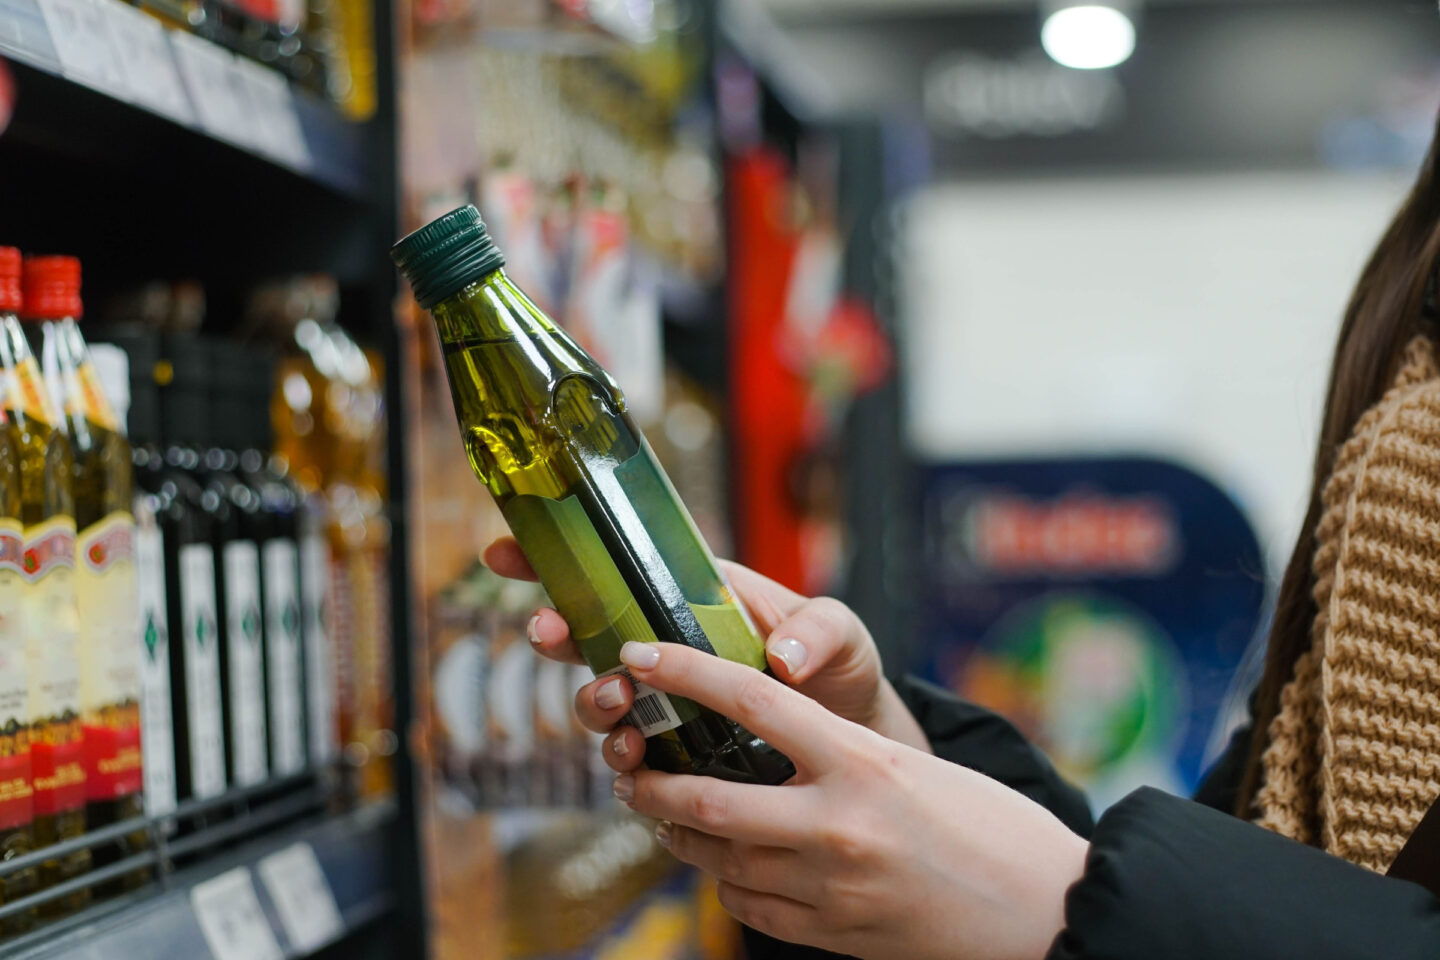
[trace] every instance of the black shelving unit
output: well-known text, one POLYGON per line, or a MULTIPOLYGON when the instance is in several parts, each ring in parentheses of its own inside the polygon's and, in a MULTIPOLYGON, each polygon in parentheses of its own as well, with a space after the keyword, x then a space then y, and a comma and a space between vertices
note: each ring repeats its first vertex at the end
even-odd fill
MULTIPOLYGON (((351 123, 331 104, 293 86, 283 92, 304 149, 288 154, 263 139, 228 136, 204 122, 198 110, 177 118, 119 85, 108 87, 65 63, 37 0, 0 0, 0 54, 16 80, 17 103, 10 127, 0 136, 0 241, 35 252, 70 252, 84 260, 86 302, 97 306, 139 280, 199 279, 207 290, 207 329, 222 333, 238 321, 242 292, 260 281, 305 272, 329 272, 341 285, 341 321, 357 338, 378 348, 385 359, 389 413, 389 514, 392 530, 391 611, 398 752, 394 801, 340 813, 331 775, 319 770, 183 807, 160 819, 138 820, 86 835, 72 843, 101 849, 124 834, 149 836, 144 851, 76 882, 87 886, 144 869, 150 878, 138 888, 1 944, 0 958, 209 957, 194 910, 194 890, 236 868, 250 868, 260 907, 284 956, 420 958, 426 953, 423 882, 412 765, 406 733, 413 715, 404 443, 404 368, 392 312, 397 283, 386 254, 397 233, 396 109, 393 4, 374 0, 378 110, 367 123, 351 123), (265 857, 298 843, 309 844, 333 893, 342 922, 336 938, 302 949, 288 940, 278 910, 257 872, 265 857)), ((34 899, 0 907, 0 918, 67 891, 53 888, 34 899)), ((255 123, 268 123, 265 101, 251 102, 255 123)), ((0 873, 26 867, 28 858, 0 867, 0 873)))

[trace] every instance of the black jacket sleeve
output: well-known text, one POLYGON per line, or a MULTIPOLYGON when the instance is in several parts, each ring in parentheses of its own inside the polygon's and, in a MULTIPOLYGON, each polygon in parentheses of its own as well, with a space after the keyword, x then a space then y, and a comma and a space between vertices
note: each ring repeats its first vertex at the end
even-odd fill
POLYGON ((1051 950, 1049 960, 1268 960, 1285 957, 1325 960, 1412 960, 1440 958, 1440 902, 1417 884, 1386 878, 1207 807, 1145 787, 1106 811, 1094 828, 1084 877, 1068 891, 1065 928, 1051 950))

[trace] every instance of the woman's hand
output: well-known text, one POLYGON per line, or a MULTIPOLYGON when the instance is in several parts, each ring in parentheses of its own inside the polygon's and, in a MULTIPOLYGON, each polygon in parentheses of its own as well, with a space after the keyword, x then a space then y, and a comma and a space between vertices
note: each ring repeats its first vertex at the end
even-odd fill
POLYGON ((772 936, 874 960, 918 959, 1042 960, 1063 925, 1063 899, 1068 887, 1082 876, 1088 845, 1043 808, 987 777, 876 735, 829 712, 813 701, 756 671, 679 645, 631 643, 620 654, 638 681, 692 699, 732 718, 787 754, 796 764, 798 777, 783 787, 756 786, 644 770, 616 778, 615 795, 645 815, 663 820, 656 833, 678 858, 717 876, 723 905, 740 921, 772 936))
MULTIPOLYGON (((828 598, 806 598, 741 565, 720 561, 730 583, 766 639, 767 660, 777 676, 834 713, 884 735, 929 753, 929 741, 882 672, 879 655, 871 635, 856 615, 841 602, 828 598)), ((612 731, 630 709, 634 693, 628 681, 618 675, 583 686, 576 698, 577 716, 588 729, 603 733, 612 731)), ((552 609, 543 609, 531 619, 528 629, 530 642, 542 655, 565 662, 584 663, 561 616, 552 609)), ((484 552, 484 563, 494 572, 512 579, 537 579, 514 538, 504 537, 491 544, 484 552)), ((603 756, 616 771, 634 770, 643 761, 644 741, 638 732, 626 726, 607 739, 603 756)))

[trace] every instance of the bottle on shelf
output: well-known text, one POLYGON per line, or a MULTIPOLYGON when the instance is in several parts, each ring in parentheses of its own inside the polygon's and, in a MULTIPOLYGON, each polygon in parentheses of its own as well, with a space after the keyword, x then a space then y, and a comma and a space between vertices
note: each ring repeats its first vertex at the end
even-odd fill
MULTIPOLYGON (((80 696, 87 825, 92 830, 143 815, 140 718, 140 668, 135 641, 139 638, 131 448, 95 370, 80 325, 79 262, 69 257, 35 257, 26 262, 27 278, 37 285, 49 285, 50 302, 38 291, 30 300, 29 312, 42 319, 40 359, 47 388, 73 452, 72 489, 77 530, 75 574, 80 660, 80 696)), ((147 841, 143 830, 93 853, 98 866, 138 852, 147 841)), ((126 878, 129 887, 145 880, 144 872, 126 878)))
POLYGON ((316 491, 306 489, 294 474, 290 460, 278 449, 274 399, 279 389, 275 357, 257 353, 252 358, 253 368, 245 380, 247 415, 254 421, 256 450, 264 455, 264 473, 269 482, 281 484, 289 492, 287 498, 293 502, 293 530, 298 542, 306 740, 306 752, 310 765, 324 767, 335 763, 339 753, 335 713, 335 672, 332 665, 330 608, 326 601, 330 578, 331 558, 326 532, 328 513, 322 496, 316 491))
POLYGON ((209 514, 216 570, 215 581, 222 713, 225 719, 224 739, 228 782, 240 787, 258 785, 269 777, 267 721, 265 710, 265 627, 261 591, 261 564, 259 540, 265 531, 259 495, 237 476, 238 458, 234 451, 214 444, 218 420, 212 408, 211 385, 214 376, 211 347, 194 335, 172 335, 165 338, 166 355, 173 367, 173 378, 165 396, 188 406, 190 435, 173 437, 189 447, 182 463, 172 461, 173 467, 183 467, 203 489, 202 506, 209 514))
MULTIPOLYGON (((391 253, 422 307, 430 311, 438 328, 462 440, 475 473, 489 489, 558 610, 566 617, 587 661, 597 676, 622 671, 618 650, 628 640, 680 642, 762 670, 767 668, 763 642, 722 576, 710 552, 627 410, 624 396, 609 375, 508 279, 501 256, 474 207, 468 206, 445 215, 399 242, 391 253)), ((791 761, 731 720, 686 700, 641 688, 630 719, 647 738, 646 762, 653 768, 750 782, 781 783, 794 775, 791 761)))
MULTIPOLYGON (((33 850, 33 788, 29 734, 30 717, 28 693, 25 606, 27 587, 24 564, 23 475, 17 410, 22 406, 13 372, 26 350, 17 315, 22 306, 21 289, 22 262, 19 250, 0 246, 0 861, 21 856, 33 850)), ((9 874, 0 883, 0 901, 11 902, 35 891, 38 877, 33 869, 9 874)), ((29 928, 32 918, 24 914, 0 924, 0 934, 17 933, 29 928)))
POLYGON ((269 768, 276 777, 298 774, 306 767, 306 727, 303 628, 298 535, 301 500, 298 490, 271 469, 267 452, 271 446, 268 401, 271 362, 267 356, 215 341, 212 383, 216 442, 226 467, 247 487, 260 509, 245 516, 259 546, 264 637, 264 689, 267 719, 269 768), (259 405, 250 381, 260 379, 265 399, 259 405))
MULTIPOLYGON (((73 258, 27 258, 23 268, 23 315, 28 339, 14 344, 12 376, 18 400, 14 411, 21 454, 22 519, 25 527, 23 564, 28 584, 25 608, 35 838, 38 849, 82 835, 86 828, 86 788, 83 758, 79 630, 75 575, 76 514, 73 487, 75 460, 62 411, 53 404, 34 354, 35 344, 43 339, 43 323, 81 314, 79 263, 73 258)), ((45 861, 40 870, 41 885, 46 887, 72 879, 89 870, 93 858, 87 848, 45 861)), ((53 915, 77 909, 89 900, 88 889, 46 903, 40 914, 53 915)))
MULTIPOLYGON (((163 541, 169 626, 170 684, 173 701, 177 797, 180 801, 209 799, 221 795, 227 787, 227 718, 222 688, 221 618, 218 603, 218 568, 215 549, 218 496, 197 478, 208 427, 202 388, 196 389, 193 375, 176 376, 192 357, 184 348, 190 337, 166 337, 157 343, 151 374, 159 396, 162 449, 149 443, 137 448, 138 475, 145 490, 157 497, 155 506, 163 541)), ((138 401, 145 385, 139 375, 131 380, 138 401)))
POLYGON ((170 659, 170 625, 166 587, 165 542, 160 520, 167 506, 159 476, 162 464, 159 399, 152 372, 159 361, 158 339, 154 337, 132 337, 129 351, 115 344, 91 344, 90 354, 102 388, 114 407, 119 428, 130 438, 135 481, 132 513, 135 523, 134 553, 138 603, 136 624, 139 672, 144 813, 157 818, 173 811, 177 804, 174 723, 171 706, 170 659))

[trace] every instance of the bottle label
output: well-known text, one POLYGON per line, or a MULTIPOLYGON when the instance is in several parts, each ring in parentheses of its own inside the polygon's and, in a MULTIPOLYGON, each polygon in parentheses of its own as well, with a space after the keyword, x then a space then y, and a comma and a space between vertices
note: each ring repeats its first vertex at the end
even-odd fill
POLYGON ((85 796, 80 690, 80 660, 75 583, 75 530, 72 518, 62 516, 25 529, 22 574, 27 583, 24 617, 26 625, 29 708, 32 721, 32 764, 34 780, 34 804, 36 815, 50 815, 84 806, 85 796))
POLYGON ((208 544, 191 544, 178 550, 179 578, 183 616, 183 638, 191 785, 190 792, 197 800, 215 796, 224 791, 226 784, 223 725, 221 701, 218 620, 216 601, 214 553, 208 544))
POLYGON ((7 393, 11 407, 22 412, 25 418, 54 426, 59 418, 51 409, 51 403, 38 365, 33 357, 27 357, 12 369, 7 386, 7 393))
POLYGON ((622 665, 606 672, 600 676, 622 675, 630 682, 634 690, 633 704, 622 723, 637 728, 645 738, 681 727, 683 723, 671 698, 666 694, 648 685, 635 680, 627 668, 622 665))
POLYGON ((135 523, 130 513, 117 511, 82 532, 77 542, 76 588, 79 617, 81 660, 81 691, 87 795, 92 802, 138 793, 143 787, 140 724, 141 663, 137 648, 139 608, 135 558, 135 523))
MULTIPOLYGON (((577 497, 571 496, 558 500, 532 495, 515 496, 502 508, 505 517, 557 607, 569 622, 577 646, 596 676, 611 675, 619 666, 619 649, 627 641, 656 642, 656 637, 577 497)), ((700 715, 690 701, 653 690, 644 710, 656 709, 648 724, 637 713, 637 726, 659 728, 674 718, 679 722, 663 728, 668 730, 700 715)))
POLYGON ((223 555, 227 624, 233 775, 239 785, 249 785, 263 781, 267 774, 263 652, 264 638, 260 586, 260 563, 258 549, 253 541, 236 541, 225 545, 223 555))
POLYGON ((302 655, 303 651, 298 548, 293 540, 277 539, 265 543, 263 550, 266 621, 266 646, 269 687, 271 747, 276 773, 284 775, 300 771, 305 765, 305 753, 302 655))
POLYGON ((304 615, 305 671, 307 692, 309 748, 311 758, 318 763, 325 763, 334 759, 337 753, 334 702, 335 675, 332 665, 330 642, 329 611, 325 602, 330 569, 329 546, 320 535, 308 535, 301 542, 302 586, 304 615))
POLYGON ((135 540, 135 562, 139 600, 140 664, 142 717, 143 781, 146 812, 153 817, 167 813, 176 807, 176 781, 169 655, 169 642, 163 535, 151 518, 138 519, 135 540))
POLYGON ((75 412, 89 421, 113 432, 119 432, 118 420, 111 404, 106 395, 92 362, 87 358, 81 362, 76 370, 76 376, 78 389, 72 396, 72 401, 79 407, 75 412))
POLYGON ((23 530, 18 522, 0 518, 0 829, 8 829, 29 823, 33 815, 33 805, 25 637, 22 603, 26 586, 23 576, 23 530))

